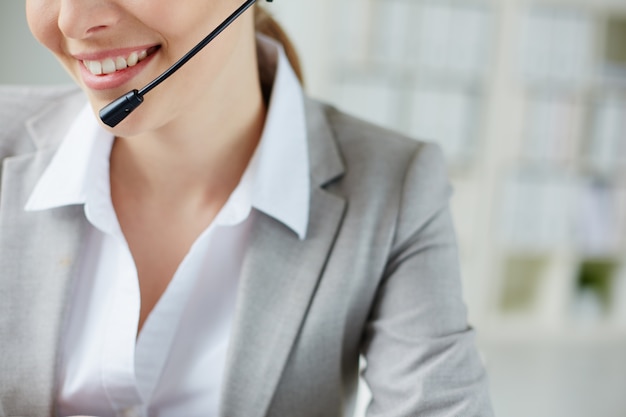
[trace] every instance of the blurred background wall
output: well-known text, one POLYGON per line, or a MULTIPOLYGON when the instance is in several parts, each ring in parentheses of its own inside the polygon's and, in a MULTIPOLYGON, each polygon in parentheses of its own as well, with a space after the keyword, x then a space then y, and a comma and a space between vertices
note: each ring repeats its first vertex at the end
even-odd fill
MULTIPOLYGON (((301 53, 309 93, 347 111, 418 138, 440 143, 446 153, 455 193, 451 202, 458 231, 466 299, 471 323, 478 330, 478 345, 488 369, 496 415, 506 417, 626 417, 626 1, 622 0, 278 0, 267 8, 282 22, 301 53)), ((69 83, 69 79, 56 63, 29 35, 23 13, 23 2, 11 0, 0 4, 0 83, 19 84, 69 83)), ((364 385, 358 415, 362 414, 368 394, 364 385)))

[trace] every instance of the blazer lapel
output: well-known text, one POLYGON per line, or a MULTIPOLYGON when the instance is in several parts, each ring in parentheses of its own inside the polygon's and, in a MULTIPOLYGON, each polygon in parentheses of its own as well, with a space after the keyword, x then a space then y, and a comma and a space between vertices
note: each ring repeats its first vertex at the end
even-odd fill
MULTIPOLYGON (((39 212, 25 212, 24 207, 32 190, 53 156, 57 139, 50 134, 47 149, 24 155, 7 158, 2 163, 2 182, 0 200, 0 298, 0 337, 3 341, 3 351, 0 357, 0 375, 11 375, 11 385, 0 384, 0 396, 6 414, 51 415, 55 388, 54 382, 58 357, 58 348, 70 279, 86 224, 81 207, 73 206, 39 212), (30 404, 30 409, 24 409, 22 404, 30 404), (16 410, 16 404, 21 404, 22 408, 16 410)), ((37 130, 36 123, 30 126, 31 133, 37 130)), ((37 137, 34 143, 41 145, 42 137, 37 137)))
POLYGON ((334 242, 345 212, 345 200, 323 189, 322 185, 335 178, 343 172, 343 165, 321 107, 313 102, 307 102, 307 117, 312 183, 309 224, 307 238, 301 241, 296 234, 272 218, 259 213, 251 237, 251 241, 242 269, 235 319, 226 367, 226 372, 222 394, 221 417, 260 417, 266 415, 268 408, 293 344, 303 321, 334 242))

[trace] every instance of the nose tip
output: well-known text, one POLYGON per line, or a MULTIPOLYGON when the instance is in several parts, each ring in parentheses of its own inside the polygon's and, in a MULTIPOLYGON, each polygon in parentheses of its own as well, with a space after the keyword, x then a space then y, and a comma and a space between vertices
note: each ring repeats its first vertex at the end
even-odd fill
POLYGON ((77 39, 83 39, 93 35, 115 25, 119 18, 117 11, 105 2, 89 0, 62 0, 58 16, 58 24, 59 28, 67 37, 77 39))

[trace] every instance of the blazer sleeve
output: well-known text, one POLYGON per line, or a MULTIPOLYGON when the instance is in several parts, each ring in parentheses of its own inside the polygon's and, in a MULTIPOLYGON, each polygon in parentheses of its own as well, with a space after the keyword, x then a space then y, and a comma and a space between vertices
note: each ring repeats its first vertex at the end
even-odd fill
POLYGON ((474 344, 474 332, 468 324, 462 295, 457 246, 448 203, 451 189, 445 172, 445 165, 439 148, 426 143, 417 150, 408 167, 403 187, 394 241, 366 328, 363 348, 366 364, 363 375, 372 393, 372 399, 367 412, 367 417, 413 417, 492 416, 486 374, 474 344))

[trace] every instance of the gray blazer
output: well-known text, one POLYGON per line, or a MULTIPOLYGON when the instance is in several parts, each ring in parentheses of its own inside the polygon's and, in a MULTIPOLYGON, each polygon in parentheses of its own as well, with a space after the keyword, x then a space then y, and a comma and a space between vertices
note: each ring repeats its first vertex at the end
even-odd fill
MULTIPOLYGON (((467 323, 460 285, 457 249, 448 204, 450 189, 440 151, 433 145, 413 141, 348 116, 328 106, 306 98, 311 176, 311 201, 308 237, 302 241, 289 229, 271 218, 260 214, 244 261, 221 401, 221 417, 316 417, 351 416, 359 374, 359 354, 367 359, 364 376, 373 394, 368 416, 492 416, 485 372, 475 349, 473 332, 467 323)), ((59 348, 75 264, 87 224, 80 205, 37 212, 24 212, 24 205, 76 113, 86 102, 81 92, 73 88, 38 89, 0 88, 0 411, 0 416, 55 416, 59 348)))

